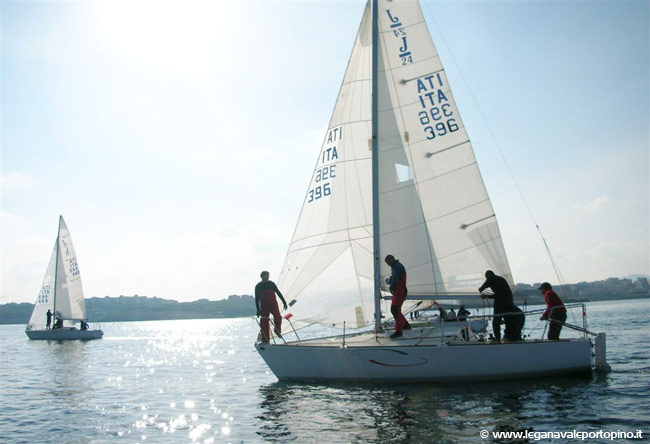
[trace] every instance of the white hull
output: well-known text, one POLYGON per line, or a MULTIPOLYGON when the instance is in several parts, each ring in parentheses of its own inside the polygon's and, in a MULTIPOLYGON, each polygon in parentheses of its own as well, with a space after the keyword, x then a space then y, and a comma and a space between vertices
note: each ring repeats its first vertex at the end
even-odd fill
POLYGON ((538 341, 507 343, 465 342, 418 345, 411 344, 399 345, 399 341, 386 341, 370 346, 332 346, 256 344, 256 348, 269 367, 280 380, 314 380, 371 382, 427 382, 436 383, 452 381, 483 381, 535 377, 564 374, 591 373, 591 342, 587 339, 555 341, 538 341))
POLYGON ((59 328, 61 329, 39 330, 26 330, 27 337, 32 340, 89 340, 102 338, 103 334, 103 330, 81 330, 70 328, 59 328))

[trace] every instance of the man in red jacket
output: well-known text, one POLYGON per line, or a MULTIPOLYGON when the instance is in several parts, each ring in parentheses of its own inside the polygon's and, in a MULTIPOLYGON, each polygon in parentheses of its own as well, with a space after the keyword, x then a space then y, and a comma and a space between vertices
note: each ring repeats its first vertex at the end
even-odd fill
POLYGON ((552 287, 548 282, 544 282, 538 288, 544 296, 547 307, 540 320, 549 320, 550 324, 548 330, 548 340, 558 340, 563 325, 566 321, 567 316, 567 312, 562 300, 560 298, 552 289, 552 287))
POLYGON ((281 331, 282 317, 280 313, 276 298, 276 293, 281 300, 286 311, 287 307, 286 301, 274 282, 269 280, 270 275, 268 271, 262 271, 260 276, 262 281, 257 284, 255 288, 255 300, 257 311, 257 316, 262 318, 260 319, 261 335, 261 342, 268 343, 270 338, 269 316, 273 314, 274 322, 274 330, 277 336, 281 337, 281 331))

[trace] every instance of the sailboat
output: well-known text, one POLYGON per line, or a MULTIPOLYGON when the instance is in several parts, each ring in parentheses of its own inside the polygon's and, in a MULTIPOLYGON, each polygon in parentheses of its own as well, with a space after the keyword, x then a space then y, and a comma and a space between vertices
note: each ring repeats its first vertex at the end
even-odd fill
POLYGON ((83 340, 98 339, 102 337, 103 333, 101 329, 88 329, 84 297, 80 273, 69 230, 62 216, 60 215, 57 238, 50 259, 48 267, 28 324, 26 328, 26 333, 30 340, 83 340), (52 325, 47 325, 48 311, 51 315, 52 325), (76 322, 80 323, 77 329, 76 322))
POLYGON ((578 338, 554 341, 540 339, 506 343, 489 342, 484 331, 490 317, 452 323, 433 317, 423 318, 400 338, 390 339, 390 327, 381 313, 390 313, 385 304, 390 295, 386 279, 392 273, 382 259, 391 253, 407 267, 408 307, 431 307, 434 301, 476 299, 486 270, 492 270, 515 286, 495 214, 481 176, 469 138, 418 2, 411 0, 371 0, 367 3, 337 100, 277 285, 290 303, 280 335, 269 343, 258 341, 254 346, 279 380, 321 380, 415 382, 476 381, 591 372, 593 351, 601 368, 605 366, 605 335, 588 332, 585 323, 578 338), (307 333, 317 325, 335 328, 341 333, 307 338, 307 333), (296 341, 285 339, 295 332, 296 341))

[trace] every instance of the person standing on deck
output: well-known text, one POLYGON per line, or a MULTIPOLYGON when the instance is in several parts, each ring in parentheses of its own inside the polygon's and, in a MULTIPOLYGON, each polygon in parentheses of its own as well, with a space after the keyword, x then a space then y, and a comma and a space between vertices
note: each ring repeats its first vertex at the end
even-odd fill
POLYGON ((538 288, 544 296, 547 307, 540 320, 549 320, 550 324, 548 327, 548 340, 558 340, 559 338, 561 329, 567 318, 567 312, 562 300, 552 289, 552 287, 548 282, 544 282, 538 288))
POLYGON ((481 298, 489 298, 494 299, 494 303, 493 334, 496 341, 501 341, 501 335, 500 327, 503 322, 506 325, 505 334, 505 341, 515 341, 521 339, 521 333, 525 320, 523 313, 519 314, 506 314, 514 312, 522 312, 519 308, 514 305, 512 292, 508 283, 503 277, 496 275, 491 269, 485 272, 486 281, 478 290, 482 293, 486 288, 490 288, 494 294, 490 295, 481 294, 481 298))
POLYGON ((257 316, 261 318, 260 322, 261 332, 261 342, 268 343, 270 339, 269 319, 269 315, 273 314, 274 322, 274 331, 277 336, 281 337, 281 331, 282 317, 280 313, 276 298, 276 292, 282 303, 285 311, 287 307, 286 301, 274 282, 269 280, 270 273, 267 271, 262 271, 260 275, 262 280, 255 286, 255 300, 257 312, 257 316))
POLYGON ((50 330, 52 318, 52 313, 50 309, 49 308, 46 314, 46 329, 50 330))
POLYGON ((407 288, 406 286, 407 276, 405 268, 394 256, 389 254, 385 258, 385 263, 391 267, 391 276, 388 280, 390 290, 392 294, 391 305, 391 312, 394 317, 395 332, 389 336, 392 340, 403 335, 402 331, 411 329, 410 325, 402 313, 401 308, 407 296, 407 288))

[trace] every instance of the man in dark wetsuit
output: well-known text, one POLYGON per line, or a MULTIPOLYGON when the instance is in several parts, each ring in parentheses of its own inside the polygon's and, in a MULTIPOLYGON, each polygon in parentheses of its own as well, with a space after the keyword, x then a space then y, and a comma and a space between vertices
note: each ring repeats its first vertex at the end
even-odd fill
POLYGON ((501 341, 500 325, 505 322, 505 341, 512 341, 521 340, 521 331, 525 322, 525 317, 519 308, 514 305, 512 292, 508 283, 504 278, 495 274, 491 269, 485 272, 486 281, 478 290, 482 293, 486 288, 490 288, 494 294, 490 295, 481 294, 481 298, 489 298, 494 299, 494 316, 492 324, 494 337, 496 341, 501 341), (505 314, 514 312, 518 314, 505 314))
POLYGON ((52 318, 52 313, 50 309, 49 308, 46 314, 46 329, 50 330, 52 318))
POLYGON ((269 315, 272 314, 274 319, 274 330, 277 336, 281 337, 281 331, 282 317, 280 313, 276 298, 276 293, 282 302, 285 310, 287 309, 286 301, 274 282, 269 281, 269 271, 263 271, 260 275, 263 280, 255 286, 255 300, 257 312, 257 316, 262 318, 260 319, 261 335, 261 342, 268 343, 270 339, 269 319, 269 315))
POLYGON ((393 339, 403 335, 402 331, 411 329, 410 325, 402 313, 401 308, 407 296, 407 290, 406 283, 407 277, 405 267, 396 259, 391 255, 387 255, 384 262, 391 267, 391 276, 389 279, 389 288, 392 294, 391 305, 391 312, 394 317, 394 324, 395 332, 389 336, 393 339))

